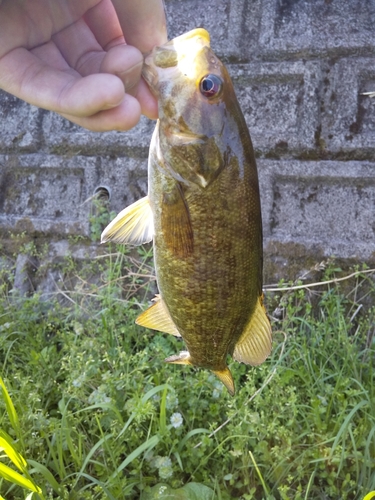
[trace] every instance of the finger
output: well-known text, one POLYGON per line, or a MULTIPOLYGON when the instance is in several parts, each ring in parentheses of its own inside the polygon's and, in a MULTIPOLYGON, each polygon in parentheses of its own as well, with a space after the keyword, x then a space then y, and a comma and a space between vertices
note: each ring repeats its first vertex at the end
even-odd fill
POLYGON ((151 119, 158 119, 158 106, 157 101, 149 89, 145 81, 142 78, 137 88, 137 92, 135 96, 138 100, 141 106, 141 110, 144 115, 151 119))
POLYGON ((91 116, 85 117, 77 117, 77 116, 65 113, 61 113, 62 116, 75 123, 90 130, 98 132, 102 132, 114 130, 125 131, 134 127, 139 121, 141 113, 141 108, 139 102, 134 97, 126 95, 120 105, 112 109, 101 111, 91 116))
POLYGON ((20 46, 30 49, 47 42, 53 34, 59 31, 65 27, 74 23, 83 16, 85 12, 103 0, 59 0, 55 1, 45 0, 35 0, 30 2, 22 0, 7 0, 1 5, 0 24, 1 41, 0 52, 4 54, 13 49, 20 46))
POLYGON ((109 73, 118 76, 123 82, 126 92, 133 93, 141 77, 141 72, 143 61, 142 53, 134 47, 128 46, 124 43, 120 45, 115 45, 106 52, 102 50, 89 27, 83 20, 81 20, 62 30, 57 34, 53 36, 53 40, 67 62, 72 67, 80 74, 84 76, 95 73, 109 73))
POLYGON ((124 98, 124 87, 122 81, 114 75, 104 74, 98 74, 81 77, 75 74, 71 70, 65 71, 53 68, 28 51, 22 48, 18 48, 9 53, 0 60, 0 87, 14 95, 34 105, 47 109, 83 117, 92 115, 102 110, 113 108, 119 105, 124 98))
POLYGON ((124 43, 120 45, 115 45, 106 52, 102 50, 89 27, 82 19, 53 36, 54 42, 69 65, 75 69, 80 74, 84 76, 95 73, 109 73, 117 76, 122 80, 125 87, 125 91, 134 94, 137 85, 141 77, 143 58, 141 52, 137 49, 124 43))
POLYGON ((163 0, 112 0, 114 5, 127 43, 136 47, 143 53, 150 51, 155 45, 161 45, 167 41, 166 23, 163 0))
POLYGON ((105 53, 92 32, 83 19, 80 19, 76 22, 71 24, 51 37, 70 67, 74 68, 77 72, 83 76, 100 72, 100 67, 105 53))
POLYGON ((143 58, 141 52, 134 47, 123 44, 111 48, 104 56, 100 69, 101 72, 113 74, 119 77, 122 81, 124 85, 126 93, 133 95, 137 92, 137 86, 141 78, 141 74, 143 63, 143 58))
POLYGON ((116 45, 122 44, 125 42, 122 30, 115 10, 111 0, 103 0, 98 4, 87 12, 84 17, 85 21, 95 36, 98 42, 105 51, 116 45))

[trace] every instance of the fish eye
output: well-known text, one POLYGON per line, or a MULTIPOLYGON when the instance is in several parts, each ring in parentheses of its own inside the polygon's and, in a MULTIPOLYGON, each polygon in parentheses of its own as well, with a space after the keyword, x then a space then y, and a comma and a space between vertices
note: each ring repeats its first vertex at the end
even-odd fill
POLYGON ((213 74, 209 74, 201 79, 200 84, 200 91, 205 97, 210 98, 219 95, 221 91, 223 86, 223 82, 221 78, 213 74))

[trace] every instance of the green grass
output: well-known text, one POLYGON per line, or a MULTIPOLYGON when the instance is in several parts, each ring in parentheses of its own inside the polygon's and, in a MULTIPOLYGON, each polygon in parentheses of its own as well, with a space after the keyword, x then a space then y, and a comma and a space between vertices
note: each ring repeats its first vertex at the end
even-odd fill
MULTIPOLYGON (((361 499, 375 488, 375 307, 375 274, 364 270, 347 280, 303 289, 274 292, 266 295, 269 313, 278 317, 274 322, 274 347, 272 355, 261 367, 253 368, 235 363, 231 364, 238 392, 234 399, 230 397, 217 379, 207 371, 165 364, 162 359, 179 351, 182 344, 174 337, 149 331, 135 325, 134 320, 155 290, 150 249, 144 248, 132 254, 119 248, 112 248, 107 255, 79 267, 70 257, 59 263, 59 292, 48 296, 18 297, 11 291, 14 270, 3 268, 0 289, 0 343, 1 375, 10 397, 0 398, 0 428, 8 438, 9 450, 3 449, 0 463, 23 475, 42 490, 31 498, 96 499, 151 499, 155 498, 202 499, 361 499), (21 471, 11 457, 12 449, 28 461, 21 471)), ((27 498, 31 491, 2 478, 0 493, 6 500, 27 498)), ((341 272, 332 266, 322 272, 321 280, 330 280, 341 272)))

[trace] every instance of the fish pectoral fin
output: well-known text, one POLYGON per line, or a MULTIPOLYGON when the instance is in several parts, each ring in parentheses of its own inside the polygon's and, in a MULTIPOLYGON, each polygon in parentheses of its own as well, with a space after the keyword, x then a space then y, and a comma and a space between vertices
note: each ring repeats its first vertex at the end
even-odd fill
POLYGON ((164 361, 168 363, 175 364, 179 364, 192 365, 190 355, 191 354, 187 351, 183 351, 178 355, 173 355, 165 359, 164 361))
POLYGON ((193 251, 193 231, 191 223, 190 214, 189 210, 181 185, 177 182, 169 193, 164 193, 163 200, 161 218, 162 229, 165 236, 165 243, 171 252, 178 257, 188 257, 193 251))
POLYGON ((125 244, 140 245, 148 242, 152 240, 154 231, 153 216, 148 197, 146 196, 131 205, 120 212, 110 224, 106 227, 101 236, 101 243, 112 241, 118 243, 125 244))
POLYGON ((181 336, 176 327, 162 298, 158 294, 153 300, 155 302, 146 310, 139 315, 136 320, 136 324, 144 327, 156 330, 162 332, 171 334, 177 337, 181 337, 181 336))
POLYGON ((267 358, 271 351, 272 347, 272 335, 271 326, 266 314, 262 301, 261 296, 257 302, 255 310, 245 330, 235 346, 233 353, 233 358, 237 361, 254 366, 261 364, 267 358))
POLYGON ((213 371, 213 372, 225 386, 231 396, 234 396, 235 392, 235 388, 233 378, 231 373, 228 367, 227 367, 223 370, 217 371, 213 371))

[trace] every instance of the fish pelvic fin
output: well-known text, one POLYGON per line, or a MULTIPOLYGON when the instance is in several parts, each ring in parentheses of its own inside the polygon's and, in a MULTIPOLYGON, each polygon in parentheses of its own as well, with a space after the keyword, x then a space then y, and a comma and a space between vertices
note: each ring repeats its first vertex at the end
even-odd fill
POLYGON ((116 243, 138 245, 151 241, 153 237, 154 232, 153 215, 147 195, 120 212, 115 218, 104 230, 101 236, 101 243, 112 241, 116 243))
POLYGON ((214 371, 213 372, 225 386, 231 396, 234 396, 235 392, 235 387, 233 378, 231 373, 228 367, 227 366, 224 370, 214 371))
POLYGON ((156 295, 154 299, 153 298, 154 303, 146 310, 140 314, 137 318, 135 322, 138 325, 148 328, 160 331, 161 332, 168 333, 177 337, 181 337, 181 336, 169 313, 169 312, 163 300, 160 295, 156 295))
POLYGON ((272 347, 272 335, 271 326, 266 313, 263 303, 263 296, 259 297, 253 314, 242 335, 235 345, 233 353, 233 358, 237 361, 254 366, 261 364, 270 354, 272 347))
POLYGON ((188 351, 183 351, 178 355, 173 355, 165 359, 164 361, 168 363, 175 364, 192 365, 190 354, 188 351))

